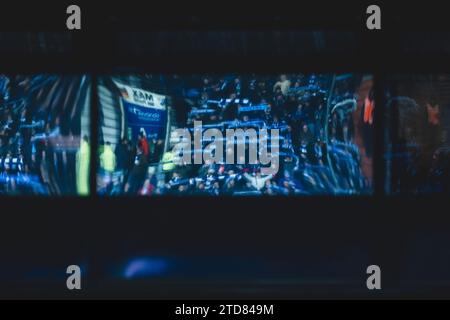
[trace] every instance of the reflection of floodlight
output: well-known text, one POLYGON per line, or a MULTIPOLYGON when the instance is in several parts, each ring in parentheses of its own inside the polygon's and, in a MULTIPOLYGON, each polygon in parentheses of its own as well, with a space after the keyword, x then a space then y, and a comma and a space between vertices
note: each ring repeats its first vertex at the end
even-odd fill
POLYGON ((128 279, 140 277, 157 276, 164 274, 167 270, 169 266, 169 262, 165 259, 161 258, 153 258, 149 257, 149 258, 144 257, 142 258, 137 258, 129 261, 125 268, 123 272, 123 276, 128 279))

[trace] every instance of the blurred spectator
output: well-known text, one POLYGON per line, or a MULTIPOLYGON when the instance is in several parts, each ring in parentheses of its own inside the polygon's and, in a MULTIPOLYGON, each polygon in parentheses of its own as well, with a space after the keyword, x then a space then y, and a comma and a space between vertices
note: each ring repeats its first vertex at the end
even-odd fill
POLYGON ((125 187, 125 193, 132 194, 137 194, 138 190, 140 190, 146 178, 147 171, 148 167, 148 162, 143 150, 142 145, 138 145, 135 160, 134 166, 129 175, 128 181, 125 187))
POLYGON ((278 87, 283 95, 287 95, 291 84, 290 80, 288 79, 286 75, 281 75, 280 78, 280 80, 274 84, 273 89, 275 92, 278 87))
POLYGON ((113 150, 110 142, 108 141, 104 147, 102 154, 100 156, 100 165, 103 170, 108 174, 112 174, 115 171, 116 167, 116 157, 113 150))
POLYGON ((141 131, 139 134, 138 139, 138 143, 141 147, 143 151, 144 156, 148 159, 149 157, 149 145, 147 139, 147 138, 144 131, 141 131))
POLYGON ((79 195, 89 195, 89 188, 90 156, 90 147, 87 135, 84 135, 81 143, 79 151, 77 153, 77 174, 76 172, 77 180, 77 191, 79 195))

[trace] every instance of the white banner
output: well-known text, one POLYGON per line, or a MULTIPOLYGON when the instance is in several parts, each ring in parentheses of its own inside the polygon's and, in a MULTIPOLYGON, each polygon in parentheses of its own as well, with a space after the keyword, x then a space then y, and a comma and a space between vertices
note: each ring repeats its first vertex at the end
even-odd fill
POLYGON ((117 83, 116 84, 119 89, 124 100, 137 105, 144 107, 153 108, 161 110, 166 110, 167 100, 166 96, 154 93, 144 90, 117 83))

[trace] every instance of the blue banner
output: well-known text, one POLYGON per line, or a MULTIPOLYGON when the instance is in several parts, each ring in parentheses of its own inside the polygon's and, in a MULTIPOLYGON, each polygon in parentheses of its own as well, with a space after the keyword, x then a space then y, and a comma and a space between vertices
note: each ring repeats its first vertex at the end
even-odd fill
POLYGON ((133 140, 137 139, 139 132, 143 130, 149 139, 165 139, 165 135, 167 119, 167 114, 166 110, 152 108, 140 106, 129 102, 123 99, 122 101, 126 120, 125 125, 128 138, 133 140))
POLYGON ((117 84, 121 92, 122 98, 122 102, 125 118, 125 135, 131 140, 136 140, 138 136, 139 132, 143 131, 149 139, 165 139, 167 122, 167 96, 156 94, 145 90, 121 84, 117 84))

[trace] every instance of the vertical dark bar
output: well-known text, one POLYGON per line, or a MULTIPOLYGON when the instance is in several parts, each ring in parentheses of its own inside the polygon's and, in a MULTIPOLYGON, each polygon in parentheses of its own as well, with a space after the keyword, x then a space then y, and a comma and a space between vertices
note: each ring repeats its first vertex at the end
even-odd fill
POLYGON ((98 135, 97 122, 98 116, 97 99, 97 76, 95 67, 99 57, 99 45, 98 41, 99 35, 97 31, 96 6, 84 2, 80 4, 82 26, 81 30, 72 31, 74 42, 73 52, 78 63, 75 67, 78 73, 87 73, 90 80, 90 131, 89 144, 91 149, 90 154, 90 170, 89 179, 90 199, 96 199, 96 176, 97 160, 96 153, 98 142, 98 135))
POLYGON ((386 109, 386 82, 389 76, 390 61, 393 54, 396 54, 400 42, 396 35, 393 22, 395 11, 392 6, 382 4, 380 6, 382 14, 382 19, 381 30, 368 31, 368 35, 370 42, 367 46, 366 50, 370 50, 372 59, 374 82, 374 88, 373 86, 375 106, 374 112, 373 157, 373 188, 375 197, 382 197, 386 195, 386 191, 385 187, 386 181, 386 157, 386 133, 388 127, 386 109))
POLYGON ((374 184, 374 192, 375 196, 381 196, 385 195, 385 178, 386 176, 385 145, 387 141, 385 141, 386 119, 385 113, 386 109, 385 89, 386 73, 383 71, 376 71, 374 74, 374 98, 375 102, 374 117, 374 133, 373 137, 374 149, 373 156, 374 184))
POLYGON ((97 158, 98 142, 98 119, 99 115, 97 81, 98 77, 95 72, 91 74, 91 120, 90 124, 91 132, 91 141, 90 164, 90 178, 89 182, 90 186, 90 192, 91 198, 96 198, 97 194, 96 189, 97 189, 96 178, 97 169, 98 165, 97 163, 98 157, 97 158))
POLYGON ((107 208, 111 208, 107 201, 103 201, 97 193, 97 172, 99 163, 98 154, 98 150, 100 133, 99 122, 101 115, 99 102, 98 87, 99 77, 114 70, 116 32, 111 28, 109 11, 98 3, 87 6, 88 10, 86 17, 89 23, 81 52, 82 50, 83 64, 87 64, 91 79, 91 131, 90 184, 90 211, 93 214, 86 215, 85 222, 87 226, 89 240, 87 248, 89 259, 89 272, 87 276, 88 284, 91 288, 97 286, 99 282, 105 277, 105 270, 107 270, 107 264, 111 262, 110 254, 115 248, 111 240, 115 240, 110 237, 102 238, 100 235, 100 231, 105 220, 111 217, 111 213, 107 208))
POLYGON ((87 73, 90 79, 90 135, 89 139, 90 149, 90 163, 89 184, 90 194, 87 200, 89 209, 81 214, 85 244, 84 253, 87 258, 87 269, 83 279, 86 288, 94 288, 102 271, 102 267, 98 256, 102 249, 98 244, 98 236, 100 226, 98 222, 102 219, 98 217, 100 213, 97 202, 96 183, 98 138, 98 93, 97 89, 98 73, 98 62, 101 55, 101 49, 102 43, 99 43, 99 38, 98 25, 102 23, 97 14, 97 5, 83 2, 80 6, 82 13, 82 30, 74 34, 79 39, 75 44, 76 57, 79 65, 80 72, 87 73))

